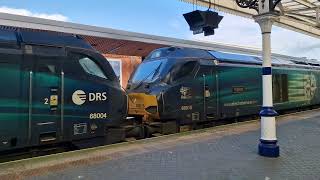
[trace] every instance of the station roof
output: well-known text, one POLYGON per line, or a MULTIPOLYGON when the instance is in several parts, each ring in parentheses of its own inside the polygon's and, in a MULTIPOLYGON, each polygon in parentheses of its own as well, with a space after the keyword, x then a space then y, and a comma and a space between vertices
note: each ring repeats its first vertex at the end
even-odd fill
MULTIPOLYGON (((5 29, 14 30, 20 29, 28 31, 44 31, 62 34, 68 34, 79 35, 92 45, 97 50, 104 54, 113 54, 137 56, 145 57, 153 50, 161 47, 170 46, 193 48, 207 50, 213 50, 221 52, 259 56, 261 55, 261 49, 248 48, 239 46, 195 41, 185 40, 152 35, 145 34, 126 31, 107 28, 59 21, 10 14, 0 13, 0 29, 5 29)), ((273 53, 272 56, 278 59, 283 59, 288 60, 297 58, 289 56, 273 53)), ((299 58, 300 62, 309 61, 309 59, 299 58)))
POLYGON ((165 37, 132 32, 108 28, 86 25, 74 23, 58 21, 46 19, 4 13, 0 13, 0 24, 6 29, 18 28, 20 29, 36 31, 49 31, 61 33, 76 34, 81 36, 100 52, 105 53, 125 55, 140 56, 144 57, 154 49, 166 46, 174 46, 196 48, 210 50, 219 50, 237 53, 261 54, 260 49, 246 48, 240 46, 201 42, 165 37))
MULTIPOLYGON (((31 28, 27 25, 28 26, 5 26, 0 24, 0 30, 17 31, 21 31, 25 33, 30 32, 50 32, 59 36, 70 36, 77 35, 89 43, 93 47, 100 52, 104 54, 113 54, 133 56, 139 56, 144 57, 148 55, 152 50, 165 46, 166 45, 154 43, 147 43, 138 41, 126 40, 125 37, 123 39, 119 38, 113 38, 111 34, 107 33, 111 37, 105 36, 107 37, 103 36, 87 35, 84 33, 75 34, 72 30, 68 31, 53 31, 50 26, 47 28, 31 28)), ((1 32, 0 34, 0 40, 1 38, 1 32)), ((90 31, 89 29, 88 35, 90 31)))
MULTIPOLYGON (((320 37, 320 4, 319 0, 281 0, 275 9, 279 14, 279 19, 275 23, 275 25, 298 32, 311 36, 318 38, 320 37)), ((258 15, 257 11, 253 9, 239 7, 236 3, 236 0, 211 0, 212 7, 220 11, 232 14, 239 16, 250 18, 254 15, 258 15)), ((201 6, 209 7, 210 0, 180 0, 191 3, 196 3, 201 6)))

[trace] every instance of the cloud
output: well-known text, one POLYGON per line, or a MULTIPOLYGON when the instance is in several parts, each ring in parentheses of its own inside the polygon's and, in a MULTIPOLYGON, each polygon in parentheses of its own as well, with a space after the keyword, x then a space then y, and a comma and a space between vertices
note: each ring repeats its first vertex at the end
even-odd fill
POLYGON ((320 54, 320 40, 316 38, 312 37, 285 29, 277 27, 276 26, 273 30, 272 39, 273 43, 272 44, 274 49, 280 53, 285 54, 296 56, 314 58, 319 60, 320 54))
POLYGON ((168 22, 169 23, 169 27, 174 29, 177 30, 181 29, 182 25, 181 27, 181 21, 180 21, 177 19, 173 19, 168 22))
POLYGON ((32 12, 26 9, 22 9, 10 8, 5 6, 1 6, 0 8, 0 12, 4 13, 20 15, 24 16, 28 16, 41 18, 54 20, 61 21, 67 21, 69 20, 68 17, 65 16, 61 14, 54 14, 38 13, 32 12))
MULTIPOLYGON (((202 34, 196 35, 189 34, 188 38, 193 40, 211 42, 211 43, 215 42, 227 44, 231 44, 240 46, 251 47, 261 49, 262 45, 261 35, 261 31, 257 23, 250 19, 234 16, 235 15, 224 14, 224 18, 221 22, 218 29, 216 31, 214 36, 210 36, 206 37, 202 34)), ((273 26, 272 35, 272 50, 274 53, 278 53, 286 55, 301 57, 307 57, 312 58, 319 59, 320 55, 320 40, 306 35, 285 29, 273 26)))
POLYGON ((234 16, 228 15, 224 15, 224 17, 220 24, 218 29, 215 30, 215 35, 213 36, 208 36, 206 37, 202 34, 190 37, 191 39, 196 40, 211 42, 217 42, 225 44, 231 44, 243 46, 256 47, 261 47, 261 39, 259 26, 249 19, 241 18, 234 16))

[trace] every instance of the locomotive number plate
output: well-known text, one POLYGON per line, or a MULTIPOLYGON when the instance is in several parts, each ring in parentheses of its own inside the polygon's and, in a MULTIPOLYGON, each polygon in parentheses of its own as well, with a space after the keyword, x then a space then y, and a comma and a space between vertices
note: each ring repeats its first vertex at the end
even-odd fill
POLYGON ((190 110, 192 110, 192 105, 188 105, 186 106, 181 106, 181 110, 185 111, 190 110))
POLYGON ((107 117, 107 113, 90 113, 89 118, 92 119, 106 119, 107 117))

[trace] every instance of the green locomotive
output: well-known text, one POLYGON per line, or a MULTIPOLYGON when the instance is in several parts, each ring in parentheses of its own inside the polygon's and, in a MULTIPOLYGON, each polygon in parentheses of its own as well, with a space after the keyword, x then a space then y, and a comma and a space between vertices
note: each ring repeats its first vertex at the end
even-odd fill
POLYGON ((1 82, 0 105, 0 152, 11 150, 40 146, 45 146, 70 143, 78 147, 87 147, 120 141, 123 137, 123 133, 119 131, 119 127, 127 112, 127 98, 120 86, 117 78, 108 61, 80 37, 68 35, 59 35, 47 32, 9 31, 0 29, 0 78, 1 82))
MULTIPOLYGON (((230 119, 245 116, 258 114, 260 110, 262 102, 262 88, 261 69, 262 59, 257 56, 253 56, 187 48, 169 47, 155 50, 141 63, 131 77, 128 84, 129 98, 129 116, 139 117, 141 122, 147 125, 147 131, 150 133, 158 133, 165 134, 179 132, 180 127, 213 122, 223 119, 230 119)), ((292 109, 308 106, 316 105, 320 103, 319 81, 320 81, 320 63, 316 61, 304 61, 297 58, 289 58, 285 59, 273 57, 273 92, 274 106, 277 111, 292 109)))

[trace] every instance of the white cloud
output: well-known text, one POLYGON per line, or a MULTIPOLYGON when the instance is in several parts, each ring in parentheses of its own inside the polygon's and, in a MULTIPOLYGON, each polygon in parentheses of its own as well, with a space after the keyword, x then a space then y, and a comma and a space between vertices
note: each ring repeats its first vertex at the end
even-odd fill
POLYGON ((194 40, 200 40, 211 42, 217 42, 225 44, 231 44, 252 47, 261 47, 261 37, 259 31, 259 26, 257 25, 253 22, 251 20, 237 17, 228 15, 225 15, 219 26, 219 28, 215 30, 215 35, 206 37, 202 34, 197 35, 190 37, 194 40))
POLYGON ((41 18, 54 20, 61 21, 68 21, 68 17, 65 16, 61 14, 54 14, 38 13, 32 12, 26 9, 22 9, 10 8, 5 6, 1 6, 0 8, 0 12, 5 13, 20 15, 24 16, 28 16, 41 18))
MULTIPOLYGON (((211 42, 217 42, 227 44, 231 44, 250 47, 261 49, 262 45, 260 26, 252 20, 227 14, 224 14, 224 18, 216 31, 214 36, 203 37, 203 34, 196 35, 194 36, 190 34, 189 38, 193 40, 197 40, 211 42)), ((320 60, 320 41, 319 39, 304 35, 300 33, 295 32, 274 26, 272 32, 272 51, 275 53, 279 53, 292 56, 303 57, 315 58, 320 60)))
POLYGON ((181 27, 181 21, 178 20, 180 19, 173 19, 168 22, 169 23, 169 27, 175 29, 175 30, 179 30, 181 27))
POLYGON ((273 30, 272 38, 273 44, 272 42, 273 47, 277 52, 291 55, 296 56, 314 58, 319 60, 320 54, 320 40, 316 38, 312 37, 306 35, 281 28, 277 27, 276 26, 273 30))

